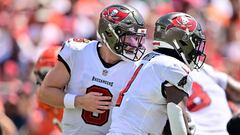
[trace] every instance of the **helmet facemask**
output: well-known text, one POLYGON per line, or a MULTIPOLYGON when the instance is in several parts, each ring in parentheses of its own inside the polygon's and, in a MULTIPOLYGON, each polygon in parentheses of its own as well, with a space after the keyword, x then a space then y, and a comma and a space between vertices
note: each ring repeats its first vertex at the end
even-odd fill
POLYGON ((173 40, 174 47, 175 49, 182 58, 185 63, 186 64, 192 69, 200 69, 205 61, 206 57, 206 54, 204 54, 205 46, 205 42, 206 44, 205 38, 201 38, 194 34, 190 35, 189 37, 184 40, 173 40))
POLYGON ((191 58, 192 60, 191 64, 192 63, 194 64, 194 68, 196 69, 200 69, 205 61, 206 57, 206 54, 204 53, 205 49, 205 45, 206 41, 205 38, 199 38, 198 36, 194 35, 193 34, 191 38, 190 36, 190 40, 194 43, 195 49, 193 49, 189 55, 189 57, 193 57, 191 58))
POLYGON ((122 56, 126 59, 133 61, 138 61, 144 54, 146 49, 143 45, 145 41, 145 34, 141 33, 131 33, 127 34, 127 33, 121 36, 119 41, 116 45, 115 48, 116 52, 122 56))

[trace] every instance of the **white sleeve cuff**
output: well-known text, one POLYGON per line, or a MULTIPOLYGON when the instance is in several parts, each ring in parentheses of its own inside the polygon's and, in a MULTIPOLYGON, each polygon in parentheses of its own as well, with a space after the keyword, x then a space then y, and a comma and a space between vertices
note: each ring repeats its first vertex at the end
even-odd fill
POLYGON ((76 95, 67 93, 66 95, 65 93, 64 100, 64 106, 65 108, 74 109, 75 108, 74 103, 75 103, 75 99, 76 95))

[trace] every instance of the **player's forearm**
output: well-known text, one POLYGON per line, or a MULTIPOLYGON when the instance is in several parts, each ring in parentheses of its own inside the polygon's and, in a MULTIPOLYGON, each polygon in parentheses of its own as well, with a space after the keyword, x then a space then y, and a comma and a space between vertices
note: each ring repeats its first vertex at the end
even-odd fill
POLYGON ((183 111, 182 109, 184 121, 185 122, 185 126, 187 130, 187 134, 189 135, 193 135, 191 134, 195 132, 190 130, 196 130, 194 129, 190 129, 189 124, 192 120, 191 119, 190 115, 187 113, 185 109, 183 111))
POLYGON ((233 90, 240 93, 240 82, 229 76, 228 79, 228 83, 227 87, 229 87, 233 90))
POLYGON ((165 90, 167 98, 167 112, 170 124, 170 128, 172 133, 172 135, 187 135, 187 130, 188 126, 186 125, 187 123, 183 114, 183 111, 185 111, 185 103, 183 102, 187 95, 184 91, 180 90, 175 87, 171 87, 165 87, 165 90))
POLYGON ((183 112, 180 106, 179 106, 172 102, 171 102, 167 104, 167 112, 170 124, 170 128, 172 133, 172 135, 187 135, 187 130, 185 121, 183 116, 183 112))
POLYGON ((240 101, 240 82, 229 76, 228 79, 226 91, 228 94, 230 99, 234 100, 235 101, 240 101))
POLYGON ((65 94, 63 90, 58 88, 47 87, 45 86, 41 86, 38 90, 38 96, 39 100, 49 105, 59 108, 64 108, 64 96, 65 94))
POLYGON ((182 102, 179 103, 179 105, 181 108, 183 112, 183 116, 187 131, 188 135, 193 134, 194 134, 196 129, 195 128, 195 124, 194 126, 192 121, 194 120, 192 120, 190 115, 187 110, 186 104, 187 104, 188 97, 186 96, 185 96, 182 101, 182 102), (190 123, 192 124, 190 128, 189 122, 190 123))

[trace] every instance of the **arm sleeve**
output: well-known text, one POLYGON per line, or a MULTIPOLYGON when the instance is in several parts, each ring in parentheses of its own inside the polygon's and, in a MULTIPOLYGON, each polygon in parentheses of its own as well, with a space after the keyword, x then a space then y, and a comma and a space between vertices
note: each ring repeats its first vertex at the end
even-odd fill
POLYGON ((227 85, 228 75, 226 73, 215 70, 212 66, 205 64, 203 68, 204 72, 206 72, 206 74, 210 76, 218 85, 224 89, 226 89, 227 85))
POLYGON ((71 74, 72 64, 73 66, 72 54, 74 53, 72 47, 71 48, 71 43, 69 41, 65 41, 67 42, 64 42, 62 48, 59 53, 58 56, 58 60, 62 62, 65 66, 69 73, 70 74, 71 74))

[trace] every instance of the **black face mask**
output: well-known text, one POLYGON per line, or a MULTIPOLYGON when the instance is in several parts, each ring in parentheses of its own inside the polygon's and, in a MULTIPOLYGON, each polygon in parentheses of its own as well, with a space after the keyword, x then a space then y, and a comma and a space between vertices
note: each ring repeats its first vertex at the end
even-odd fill
POLYGON ((199 36, 193 35, 192 36, 192 40, 196 47, 190 54, 191 59, 192 59, 196 69, 200 69, 205 61, 206 59, 206 54, 204 53, 205 49, 205 46, 206 40, 198 37, 199 36))
POLYGON ((120 41, 116 44, 115 49, 116 52, 124 57, 129 60, 134 61, 138 61, 143 56, 146 49, 143 45, 143 44, 145 41, 145 34, 125 34, 120 37, 120 41))

